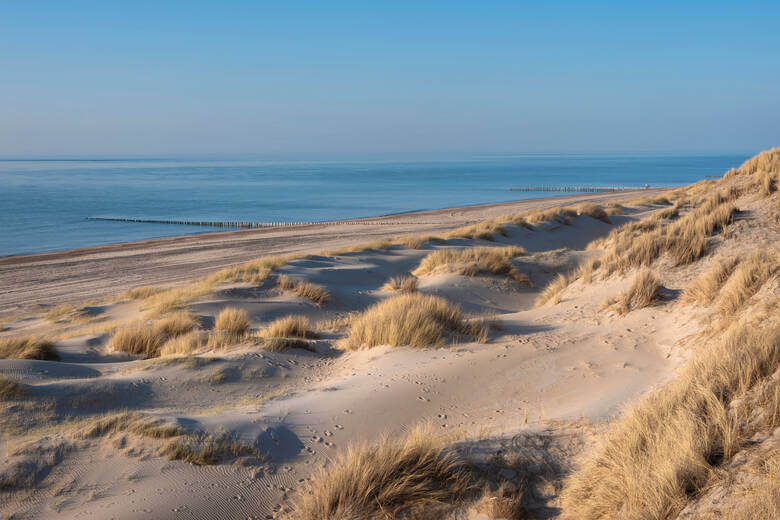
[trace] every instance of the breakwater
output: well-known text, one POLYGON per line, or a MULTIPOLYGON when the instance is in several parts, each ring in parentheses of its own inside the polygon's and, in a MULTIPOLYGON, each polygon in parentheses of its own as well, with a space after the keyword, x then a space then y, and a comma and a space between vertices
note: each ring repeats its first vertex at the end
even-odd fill
POLYGON ((181 225, 222 228, 231 229, 257 229, 291 227, 313 225, 359 225, 363 224, 380 225, 389 225, 422 224, 425 222, 409 221, 379 220, 373 219, 357 219, 326 221, 302 221, 280 222, 252 222, 230 221, 200 221, 178 220, 150 219, 122 218, 104 217, 86 217, 86 220, 137 223, 181 225))
POLYGON ((618 192, 639 188, 635 187, 608 186, 531 186, 527 187, 510 187, 508 191, 541 192, 591 192, 595 193, 600 192, 618 192))

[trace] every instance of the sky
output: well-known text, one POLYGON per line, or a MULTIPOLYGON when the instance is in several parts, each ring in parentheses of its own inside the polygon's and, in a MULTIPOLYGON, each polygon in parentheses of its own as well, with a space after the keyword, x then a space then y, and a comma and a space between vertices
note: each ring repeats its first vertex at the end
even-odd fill
POLYGON ((10 157, 339 152, 344 153, 451 152, 478 153, 600 152, 756 152, 780 143, 780 2, 423 2, 244 2, 154 1, 46 2, 0 1, 0 156, 10 157))

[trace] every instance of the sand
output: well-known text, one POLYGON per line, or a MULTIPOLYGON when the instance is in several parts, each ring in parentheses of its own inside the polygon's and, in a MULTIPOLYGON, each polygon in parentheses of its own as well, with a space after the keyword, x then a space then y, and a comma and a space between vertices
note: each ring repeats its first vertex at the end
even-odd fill
MULTIPOLYGON (((569 440, 562 449, 573 456, 598 428, 636 398, 669 379, 690 354, 684 339, 699 327, 688 309, 680 306, 656 306, 622 316, 600 310, 603 301, 627 288, 631 280, 616 278, 586 286, 578 281, 565 291, 561 304, 532 307, 537 294, 558 273, 568 271, 594 255, 584 247, 622 223, 644 217, 658 208, 635 207, 608 224, 584 215, 574 218, 570 226, 550 221, 533 230, 512 226, 494 242, 456 238, 418 250, 397 248, 298 259, 278 271, 325 286, 333 295, 321 308, 275 287, 272 278, 260 284, 225 283, 188 306, 208 329, 218 311, 230 305, 247 311, 255 329, 282 315, 300 314, 316 322, 342 317, 392 295, 380 288, 392 276, 407 274, 434 248, 521 245, 529 251, 514 262, 531 280, 532 287, 498 276, 469 276, 440 272, 421 278, 418 291, 455 301, 468 315, 493 317, 503 324, 484 345, 462 339, 442 348, 379 347, 355 351, 342 351, 338 341, 344 331, 330 330, 311 342, 314 351, 269 352, 250 341, 193 357, 144 360, 108 349, 108 333, 93 332, 57 341, 62 361, 0 360, 0 375, 28 384, 34 398, 6 410, 5 425, 29 423, 11 436, 0 473, 11 474, 15 464, 36 461, 43 466, 28 486, 0 493, 0 512, 18 518, 286 518, 292 497, 330 457, 354 442, 370 442, 383 434, 396 436, 426 421, 443 435, 471 451, 488 455, 517 434, 532 432, 569 440), (167 458, 160 451, 168 441, 122 432, 86 439, 76 433, 99 417, 129 410, 200 434, 227 435, 257 450, 260 457, 229 457, 215 465, 199 466, 167 458)), ((266 254, 330 249, 399 233, 430 233, 517 211, 574 203, 632 198, 630 194, 598 194, 416 213, 377 219, 391 224, 366 224, 210 234, 0 260, 3 311, 8 315, 46 308, 58 302, 104 298, 136 285, 178 282, 266 254)), ((36 316, 6 319, 4 336, 71 331, 83 325, 52 324, 36 316)), ((142 318, 141 302, 107 301, 91 308, 96 322, 142 318)), ((549 505, 541 492, 540 511, 549 505)))

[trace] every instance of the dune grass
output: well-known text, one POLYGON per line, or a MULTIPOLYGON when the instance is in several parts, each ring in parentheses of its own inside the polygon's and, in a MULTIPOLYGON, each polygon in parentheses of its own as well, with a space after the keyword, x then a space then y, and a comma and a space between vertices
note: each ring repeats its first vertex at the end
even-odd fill
POLYGON ((637 273, 629 289, 620 295, 614 303, 619 314, 626 314, 632 311, 651 306, 660 300, 663 287, 656 277, 648 269, 643 269, 637 273))
POLYGON ((733 324, 724 339, 699 353, 673 381, 641 402, 615 425, 597 454, 569 479, 562 493, 563 508, 568 518, 584 519, 623 518, 661 519, 671 518, 718 474, 718 469, 759 429, 770 431, 780 423, 780 402, 777 398, 777 381, 768 378, 780 365, 780 327, 777 306, 759 324, 743 321, 733 324), (764 380, 776 387, 762 394, 760 399, 749 406, 733 405, 764 380), (746 420, 756 409, 763 409, 760 423, 746 420))
POLYGON ((526 222, 530 224, 536 224, 553 221, 563 224, 570 225, 571 223, 571 217, 577 216, 577 212, 575 209, 568 207, 555 207, 542 210, 536 210, 525 213, 523 216, 526 222))
POLYGON ((245 263, 235 267, 224 269, 208 277, 206 281, 212 284, 226 281, 259 284, 270 276, 272 272, 286 265, 293 260, 300 258, 300 255, 288 255, 284 256, 266 256, 245 263))
POLYGON ((152 294, 144 299, 144 308, 146 309, 148 317, 156 317, 180 310, 184 307, 191 301, 209 294, 213 290, 214 281, 202 280, 192 284, 160 291, 152 294))
POLYGON ((379 345, 423 347, 444 345, 447 335, 458 334, 483 343, 487 338, 488 328, 484 323, 468 322, 459 309, 442 298, 415 293, 393 297, 373 305, 352 321, 347 337, 343 340, 342 345, 348 349, 370 348, 379 345))
POLYGON ((21 359, 36 360, 59 361, 60 357, 53 343, 46 339, 31 337, 12 337, 0 339, 0 359, 21 359))
POLYGON ((169 338, 174 338, 181 335, 189 333, 200 326, 199 321, 190 313, 181 311, 170 315, 155 323, 154 326, 157 332, 163 334, 169 338))
POLYGON ((738 264, 740 258, 734 257, 735 258, 723 259, 717 262, 700 276, 685 287, 681 296, 681 300, 687 303, 702 305, 707 306, 711 304, 738 264))
POLYGON ((206 345, 208 340, 208 335, 201 331, 193 330, 192 331, 170 338, 164 343, 160 349, 159 356, 189 356, 206 345))
POLYGON ((382 286, 382 290, 403 293, 412 293, 417 291, 419 280, 414 276, 396 276, 391 278, 382 286))
POLYGON ((54 323, 74 321, 84 318, 86 314, 83 309, 70 303, 64 303, 66 304, 59 305, 49 310, 44 316, 46 320, 54 323))
POLYGON ((494 241, 496 233, 506 237, 507 231, 504 225, 497 220, 488 220, 474 224, 461 227, 451 231, 446 234, 446 238, 455 238, 478 239, 489 241, 494 241))
POLYGON ((286 275, 279 275, 277 278, 277 285, 284 290, 290 291, 300 297, 310 301, 319 307, 326 303, 331 297, 329 291, 320 285, 286 275))
POLYGON ((120 297, 124 299, 130 299, 134 300, 139 299, 146 299, 157 294, 167 290, 161 287, 148 285, 146 286, 142 286, 130 289, 124 292, 120 297))
POLYGON ((163 452, 170 460, 178 460, 200 466, 217 464, 225 459, 243 456, 251 456, 259 460, 263 459, 254 446, 245 443, 230 434, 195 434, 172 440, 164 447, 163 452))
MULTIPOLYGON (((577 215, 586 215, 611 225, 611 221, 607 212, 604 208, 596 204, 590 203, 584 203, 575 208, 577 215)), ((619 214, 619 209, 613 207, 610 211, 614 214, 619 214)))
POLYGON ((440 508, 444 504, 455 504, 474 490, 473 480, 466 464, 454 454, 445 450, 429 429, 417 428, 400 441, 384 436, 373 446, 362 444, 349 447, 315 475, 310 486, 298 494, 294 506, 294 518, 301 520, 333 520, 406 517, 411 512, 421 514, 424 510, 440 508))
POLYGON ((479 247, 463 249, 440 249, 432 252, 426 256, 412 274, 418 277, 438 271, 453 272, 467 276, 474 276, 486 274, 504 276, 529 285, 530 281, 526 275, 521 273, 511 261, 511 259, 526 253, 525 249, 515 246, 506 247, 479 247))
POLYGON ((776 276, 780 271, 780 254, 777 250, 771 251, 764 251, 760 250, 741 262, 731 275, 720 291, 716 306, 719 313, 722 317, 734 316, 745 304, 767 281, 776 276))
POLYGON ((539 307, 549 302, 554 305, 556 305, 560 302, 561 294, 568 286, 572 280, 567 274, 560 273, 545 287, 536 299, 534 303, 534 307, 539 307))
POLYGON ((166 423, 158 419, 146 418, 137 413, 124 412, 118 414, 100 417, 79 431, 78 436, 82 438, 98 438, 120 432, 127 432, 150 438, 164 439, 186 434, 186 430, 175 425, 166 423))
POLYGON ((27 386, 12 380, 4 377, 0 377, 0 401, 12 401, 24 398, 27 394, 27 386))
POLYGON ((270 323, 260 331, 260 336, 264 338, 286 338, 315 339, 320 336, 314 331, 308 318, 304 316, 298 316, 290 315, 278 319, 270 323))
POLYGON ((226 307, 217 315, 215 323, 215 330, 224 332, 234 338, 240 338, 246 335, 250 327, 250 323, 248 314, 245 310, 233 307, 226 307))
POLYGON ((140 355, 147 359, 159 356, 161 348, 167 339, 165 335, 154 327, 146 323, 140 321, 117 329, 110 341, 109 346, 113 351, 124 352, 135 355, 140 355))

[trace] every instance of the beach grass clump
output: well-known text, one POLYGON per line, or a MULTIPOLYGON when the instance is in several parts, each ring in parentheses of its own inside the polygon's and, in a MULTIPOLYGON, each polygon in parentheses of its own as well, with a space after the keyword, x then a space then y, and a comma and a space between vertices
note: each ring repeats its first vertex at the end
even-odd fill
POLYGON ((762 196, 769 196, 777 190, 780 179, 780 147, 776 147, 762 152, 746 161, 739 168, 735 173, 735 175, 741 174, 752 177, 755 188, 762 196))
POLYGON ((150 438, 163 439, 174 437, 186 434, 186 430, 158 419, 146 418, 137 413, 125 412, 118 414, 100 417, 78 432, 78 436, 85 439, 102 437, 121 432, 127 432, 150 438))
POLYGON ((12 337, 0 339, 0 359, 19 359, 36 360, 59 361, 60 357, 55 347, 53 342, 47 339, 34 337, 12 337))
POLYGON ((200 323, 197 318, 188 312, 181 311, 172 314, 155 323, 154 326, 156 331, 164 335, 169 338, 174 338, 188 333, 199 327, 200 323))
POLYGON ((417 291, 419 280, 414 276, 396 276, 391 278, 382 286, 382 290, 403 293, 412 293, 417 291))
POLYGON ((48 321, 56 323, 77 320, 85 317, 86 315, 85 310, 70 303, 65 303, 55 307, 46 312, 44 318, 48 321))
POLYGON ((191 434, 181 438, 174 439, 164 447, 163 452, 170 460, 177 460, 200 466, 215 465, 225 459, 246 456, 252 456, 261 461, 262 457, 255 447, 242 441, 229 433, 217 434, 201 434, 191 434))
POLYGON ((298 338, 271 337, 273 338, 264 338, 262 344, 264 349, 271 352, 284 352, 293 349, 299 349, 306 350, 310 352, 317 352, 308 341, 298 338))
POLYGON ((161 348, 159 354, 161 357, 166 356, 189 356, 201 349, 207 344, 208 336, 203 331, 193 330, 192 331, 172 337, 165 342, 161 348))
POLYGON ((25 385, 4 377, 0 377, 0 401, 15 401, 24 398, 28 392, 28 387, 25 385))
POLYGON ((577 209, 566 207, 555 207, 551 208, 531 211, 524 214, 523 217, 528 224, 537 224, 545 222, 557 222, 562 224, 571 225, 571 217, 577 216, 577 209))
POLYGON ((561 300, 561 294, 569 285, 573 281, 571 277, 565 274, 560 273, 548 284, 535 300, 534 307, 539 307, 549 302, 553 305, 557 305, 561 300))
POLYGON ((152 325, 140 321, 117 329, 110 341, 109 346, 112 350, 119 352, 125 352, 134 355, 139 355, 147 359, 160 356, 160 350, 167 338, 165 334, 158 330, 152 325))
POLYGON ((458 307, 452 305, 442 298, 415 293, 396 296, 373 305, 351 322, 347 336, 342 343, 345 348, 350 349, 370 348, 378 345, 424 347, 443 345, 448 335, 458 334, 473 340, 483 342, 487 340, 488 328, 484 323, 467 321, 458 307))
POLYGON ((130 289, 121 294, 121 298, 125 299, 138 300, 143 300, 155 295, 166 290, 164 288, 157 286, 148 285, 146 286, 142 286, 130 289))
POLYGON ((294 503, 295 517, 299 520, 336 520, 366 518, 406 518, 412 512, 418 515, 428 512, 434 516, 414 516, 416 518, 435 518, 443 505, 452 505, 474 492, 474 479, 468 465, 454 453, 445 449, 430 429, 418 427, 400 440, 383 436, 374 445, 360 444, 350 446, 315 476, 308 487, 299 492, 294 503))
POLYGON ((211 281, 203 280, 186 286, 168 289, 152 294, 144 299, 144 307, 147 312, 148 317, 157 317, 180 310, 190 302, 201 297, 205 296, 211 292, 214 284, 213 280, 211 281))
POLYGON ((720 291, 720 295, 716 302, 716 308, 722 317, 734 316, 743 308, 748 300, 760 290, 763 285, 771 279, 777 276, 780 271, 780 253, 776 250, 766 251, 760 250, 741 262, 728 279, 720 291))
POLYGON ((221 331, 234 338, 241 338, 245 336, 249 330, 250 326, 250 322, 248 314, 245 310, 233 307, 225 307, 217 316, 215 322, 215 331, 221 331))
MULTIPOLYGON (((575 208, 577 215, 586 215, 611 225, 611 221, 607 212, 604 208, 596 204, 590 203, 584 203, 575 208)), ((614 215, 615 208, 612 209, 614 215)))
POLYGON ((626 314, 632 311, 651 306, 660 300, 663 287, 656 277, 649 270, 643 269, 637 274, 628 290, 622 294, 615 302, 617 310, 619 314, 626 314))
POLYGON ((284 256, 266 256, 245 263, 235 267, 224 269, 210 276, 207 281, 211 283, 215 283, 228 281, 240 283, 260 284, 270 276, 272 272, 286 265, 293 260, 300 258, 299 255, 288 255, 284 256))
POLYGON ((567 517, 588 520, 608 518, 672 518, 706 487, 722 475, 719 468, 728 463, 736 452, 758 431, 771 431, 780 424, 780 403, 777 399, 780 383, 771 377, 780 365, 780 326, 777 321, 777 306, 761 323, 742 321, 733 323, 723 340, 699 352, 675 379, 642 401, 617 422, 596 454, 568 479, 561 495, 562 505, 567 517), (766 384, 767 391, 760 391, 752 402, 746 398, 766 384))
POLYGON ((446 236, 446 238, 455 238, 478 239, 489 241, 494 241, 496 233, 506 237, 507 231, 504 225, 497 220, 488 220, 474 224, 461 227, 451 231, 446 236))
POLYGON ((434 235, 404 235, 395 239, 394 242, 398 245, 410 249, 422 249, 430 243, 441 242, 442 239, 434 235))
POLYGON ((330 292, 320 285, 297 278, 286 275, 279 275, 277 278, 277 285, 284 290, 290 291, 300 297, 310 301, 319 307, 326 303, 330 298, 330 292))
POLYGON ((289 315, 278 319, 265 326, 260 332, 261 338, 286 338, 315 339, 320 336, 314 330, 308 318, 304 316, 289 315))
POLYGON ((739 257, 734 257, 727 259, 723 259, 717 262, 709 269, 686 286, 683 291, 681 298, 683 302, 701 305, 710 305, 714 300, 739 263, 739 257))
POLYGON ((527 252, 524 248, 516 246, 508 246, 506 247, 478 247, 462 249, 440 249, 432 252, 426 256, 412 274, 418 277, 439 271, 452 272, 466 276, 491 275, 503 276, 513 279, 518 282, 530 285, 530 281, 526 275, 519 272, 518 268, 510 260, 527 252))

